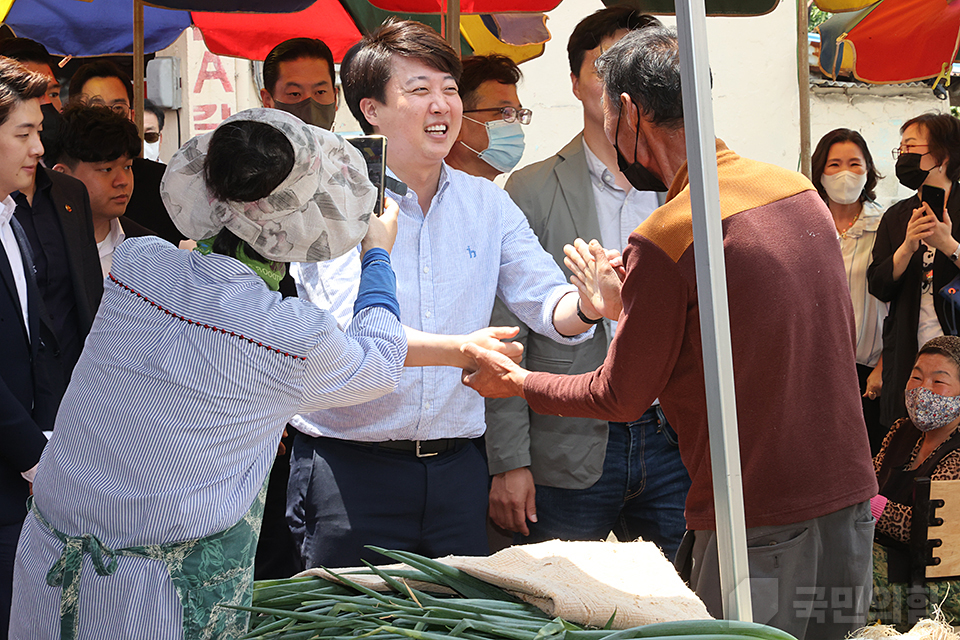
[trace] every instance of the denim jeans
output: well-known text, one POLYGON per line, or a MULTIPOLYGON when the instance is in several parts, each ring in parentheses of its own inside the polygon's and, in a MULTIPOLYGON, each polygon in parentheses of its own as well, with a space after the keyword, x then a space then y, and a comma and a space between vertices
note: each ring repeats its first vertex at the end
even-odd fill
POLYGON ((676 435, 664 417, 659 405, 654 405, 637 420, 630 423, 610 423, 608 440, 602 475, 593 486, 585 489, 566 489, 536 485, 536 505, 538 522, 529 524, 530 535, 520 541, 527 543, 557 538, 567 540, 605 540, 612 530, 620 541, 634 540, 639 537, 657 544, 671 562, 685 530, 684 503, 690 484, 689 476, 680 458, 676 435))

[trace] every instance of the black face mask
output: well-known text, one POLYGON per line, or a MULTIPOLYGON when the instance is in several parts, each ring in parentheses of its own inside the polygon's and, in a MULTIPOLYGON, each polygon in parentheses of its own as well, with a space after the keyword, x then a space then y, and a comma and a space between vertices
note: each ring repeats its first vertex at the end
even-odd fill
POLYGON ((41 111, 43 116, 42 125, 42 130, 40 133, 40 139, 44 149, 44 153, 43 158, 45 166, 52 166, 51 163, 55 162, 59 153, 59 142, 62 119, 61 115, 54 105, 49 103, 41 106, 41 111))
POLYGON ((909 189, 915 190, 919 189, 926 179, 930 171, 921 170, 920 165, 921 159, 924 154, 910 153, 902 153, 898 158, 895 167, 896 174, 901 184, 909 189))
POLYGON ((296 103, 285 103, 274 100, 274 106, 278 109, 290 113, 299 118, 306 123, 327 130, 331 130, 334 122, 337 106, 336 102, 330 104, 322 105, 315 100, 309 97, 296 103))
MULTIPOLYGON (((633 188, 639 191, 648 191, 665 192, 669 190, 661 180, 636 160, 637 146, 639 139, 639 127, 638 125, 635 144, 634 160, 631 164, 621 152, 615 140, 614 146, 617 153, 618 167, 633 188)), ((620 125, 621 112, 618 116, 616 133, 618 137, 620 125)), ((639 106, 635 105, 640 120, 639 106)))

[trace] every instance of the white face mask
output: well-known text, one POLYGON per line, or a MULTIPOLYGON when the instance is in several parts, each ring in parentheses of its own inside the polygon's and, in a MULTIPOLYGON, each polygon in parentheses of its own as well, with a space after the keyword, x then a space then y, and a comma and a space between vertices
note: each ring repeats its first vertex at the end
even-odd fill
POLYGON ((160 149, 160 142, 159 141, 152 143, 144 142, 143 155, 144 159, 155 161, 159 161, 160 149))
POLYGON ((849 171, 842 171, 832 175, 821 175, 821 182, 829 198, 834 201, 840 204, 852 204, 858 201, 861 195, 867 180, 866 173, 860 174, 849 171))

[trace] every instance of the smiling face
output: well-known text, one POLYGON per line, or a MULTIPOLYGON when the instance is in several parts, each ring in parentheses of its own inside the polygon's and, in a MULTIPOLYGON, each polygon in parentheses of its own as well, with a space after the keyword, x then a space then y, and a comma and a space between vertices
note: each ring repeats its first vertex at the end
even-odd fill
POLYGON ((40 141, 39 132, 43 119, 39 99, 32 99, 17 104, 10 112, 6 120, 0 127, 0 197, 5 197, 14 191, 26 189, 33 183, 39 159, 43 153, 43 147, 40 141))
POLYGON ((907 390, 923 387, 939 395, 950 397, 960 395, 960 377, 955 363, 952 359, 938 353, 924 353, 919 356, 906 386, 907 390))
POLYGON ((842 171, 848 171, 858 174, 865 174, 867 169, 863 153, 859 145, 851 141, 846 141, 833 144, 829 149, 823 175, 834 175, 842 171))
POLYGON ((391 76, 385 87, 385 104, 368 97, 360 100, 360 108, 368 122, 373 126, 376 132, 388 138, 388 166, 399 174, 427 169, 438 169, 457 139, 461 127, 462 105, 456 80, 452 75, 429 66, 419 59, 394 56, 391 61, 391 76))
POLYGON ((265 88, 261 90, 261 97, 264 107, 275 108, 275 101, 287 104, 294 104, 310 98, 323 105, 335 103, 336 95, 333 81, 327 61, 316 58, 300 58, 281 62, 278 66, 279 75, 275 86, 269 91, 265 88))

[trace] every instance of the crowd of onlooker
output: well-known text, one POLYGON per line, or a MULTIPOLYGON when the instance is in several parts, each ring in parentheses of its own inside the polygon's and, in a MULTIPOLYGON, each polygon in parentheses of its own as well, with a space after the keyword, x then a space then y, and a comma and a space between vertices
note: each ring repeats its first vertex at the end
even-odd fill
MULTIPOLYGON (((509 541, 642 539, 656 543, 717 618, 723 615, 690 200, 676 35, 650 16, 616 5, 583 18, 568 39, 571 89, 582 106, 582 128, 559 133, 556 155, 517 169, 534 114, 520 100, 521 69, 504 55, 460 57, 430 27, 391 19, 350 49, 341 63, 339 85, 331 51, 322 41, 301 37, 278 44, 263 61, 262 109, 244 111, 184 145, 167 165, 157 162, 164 112, 148 103, 142 133, 134 123, 131 79, 110 61, 85 63, 71 77, 66 101, 51 57, 41 44, 20 38, 0 41, 0 418, 7 443, 0 467, 0 638, 125 637, 134 624, 156 638, 236 637, 247 614, 217 605, 249 605, 251 579, 286 577, 312 566, 345 567, 385 562, 369 545, 429 555, 483 555, 509 541), (360 153, 330 131, 341 99, 367 134, 387 137, 384 215, 370 216, 377 196, 360 153), (510 172, 503 190, 492 180, 510 172)), ((834 129, 820 140, 812 157, 812 179, 742 157, 716 140, 754 618, 805 638, 837 638, 871 620, 904 624, 930 601, 960 618, 959 582, 931 582, 920 598, 906 583, 915 478, 960 479, 960 192, 960 121, 947 114, 922 114, 902 124, 894 155, 898 181, 917 194, 884 210, 874 201, 879 175, 866 140, 854 129, 834 129)))

